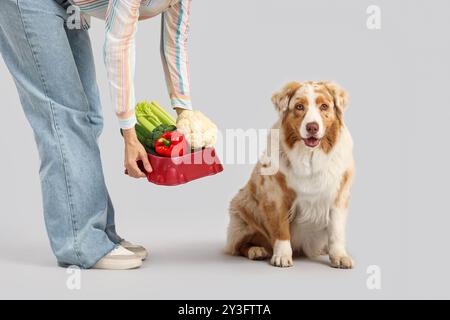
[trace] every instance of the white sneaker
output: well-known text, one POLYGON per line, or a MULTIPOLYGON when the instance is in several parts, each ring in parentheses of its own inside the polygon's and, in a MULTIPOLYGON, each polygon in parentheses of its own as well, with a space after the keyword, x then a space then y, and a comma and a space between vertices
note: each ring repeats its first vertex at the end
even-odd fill
POLYGON ((148 253, 147 251, 143 246, 137 245, 125 240, 124 240, 119 244, 122 246, 126 249, 134 253, 140 257, 142 259, 140 260, 144 260, 148 257, 148 253))
POLYGON ((123 246, 119 246, 101 259, 93 266, 93 269, 121 270, 135 269, 142 266, 142 260, 140 257, 129 250, 125 249, 123 246))

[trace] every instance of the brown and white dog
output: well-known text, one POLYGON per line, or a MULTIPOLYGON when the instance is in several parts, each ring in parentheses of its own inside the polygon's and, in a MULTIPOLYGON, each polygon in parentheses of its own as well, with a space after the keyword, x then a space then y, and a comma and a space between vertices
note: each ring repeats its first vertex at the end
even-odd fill
POLYGON ((344 122, 343 114, 347 106, 348 94, 334 82, 319 82, 289 83, 279 92, 274 94, 272 100, 279 113, 279 119, 272 129, 279 129, 278 143, 274 144, 270 136, 266 157, 261 159, 255 168, 247 185, 239 191, 230 204, 230 220, 226 251, 231 254, 245 256, 252 260, 262 260, 271 257, 271 264, 280 267, 288 267, 293 265, 292 257, 294 252, 311 257, 328 254, 333 267, 342 268, 352 268, 355 264, 346 249, 345 234, 351 185, 354 174, 353 144, 351 136, 344 122), (274 165, 274 161, 278 161, 278 171, 273 174, 263 174, 263 169, 274 165))

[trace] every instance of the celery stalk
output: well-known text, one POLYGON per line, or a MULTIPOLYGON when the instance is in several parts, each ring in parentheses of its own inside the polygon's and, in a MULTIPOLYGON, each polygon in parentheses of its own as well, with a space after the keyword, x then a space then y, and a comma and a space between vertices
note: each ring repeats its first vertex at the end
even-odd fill
POLYGON ((142 115, 147 114, 148 106, 148 102, 144 101, 137 104, 135 109, 136 111, 136 115, 142 115))
POLYGON ((176 122, 174 118, 160 106, 157 102, 153 101, 152 104, 146 101, 142 101, 136 105, 136 116, 138 123, 140 127, 136 129, 140 131, 140 136, 144 138, 150 136, 153 131, 159 126, 163 124, 166 125, 171 125, 175 126, 176 122))
POLYGON ((152 105, 151 107, 153 115, 163 124, 165 124, 165 125, 170 123, 170 119, 169 119, 162 113, 152 105))
POLYGON ((165 114, 168 119, 171 122, 168 124, 172 125, 176 125, 176 121, 174 117, 168 112, 163 108, 155 101, 153 101, 152 104, 155 107, 159 110, 164 114, 165 114))
POLYGON ((166 111, 160 106, 159 106, 157 102, 153 101, 150 105, 152 112, 163 124, 168 125, 176 125, 176 122, 174 118, 166 111))
POLYGON ((151 112, 150 104, 146 101, 144 101, 137 104, 135 110, 136 108, 136 116, 147 116, 152 115, 152 110, 151 112))
POLYGON ((138 116, 137 119, 138 122, 149 134, 157 127, 153 124, 143 116, 138 116))
POLYGON ((138 119, 146 119, 145 125, 143 123, 142 125, 147 126, 150 122, 154 127, 157 127, 167 120, 165 118, 160 120, 158 116, 158 115, 153 112, 153 108, 150 103, 149 103, 145 101, 144 102, 138 103, 136 107, 136 116, 138 119))
POLYGON ((145 118, 149 121, 156 127, 157 127, 163 123, 157 118, 157 117, 152 114, 153 115, 145 116, 145 118))

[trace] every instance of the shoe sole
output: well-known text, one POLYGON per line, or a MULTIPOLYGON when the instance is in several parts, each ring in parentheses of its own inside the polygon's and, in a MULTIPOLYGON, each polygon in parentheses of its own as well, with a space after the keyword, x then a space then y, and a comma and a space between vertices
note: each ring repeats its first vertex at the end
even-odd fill
POLYGON ((107 259, 109 260, 99 262, 95 265, 94 265, 93 269, 112 270, 131 270, 139 268, 142 266, 142 260, 136 260, 130 261, 129 259, 125 260, 113 259, 107 259))

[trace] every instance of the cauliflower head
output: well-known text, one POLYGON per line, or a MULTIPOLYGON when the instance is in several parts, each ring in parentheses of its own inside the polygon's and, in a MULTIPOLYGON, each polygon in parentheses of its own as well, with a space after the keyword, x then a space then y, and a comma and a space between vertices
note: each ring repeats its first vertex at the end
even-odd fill
POLYGON ((204 114, 199 111, 184 110, 178 117, 176 126, 179 132, 184 135, 185 138, 192 148, 196 149, 206 147, 212 147, 216 144, 217 138, 217 126, 208 118, 204 114))

